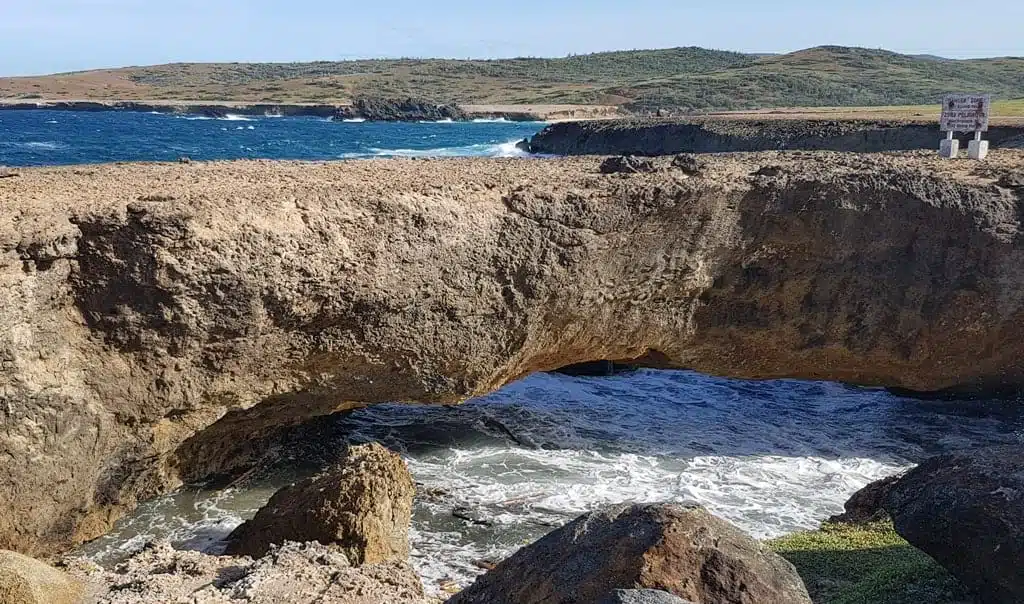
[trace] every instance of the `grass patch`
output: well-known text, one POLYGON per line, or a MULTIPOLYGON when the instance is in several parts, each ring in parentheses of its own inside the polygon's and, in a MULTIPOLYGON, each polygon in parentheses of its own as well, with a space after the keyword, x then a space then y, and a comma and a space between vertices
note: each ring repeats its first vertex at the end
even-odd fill
POLYGON ((863 526, 824 524, 820 530, 793 534, 769 542, 769 546, 792 563, 801 575, 815 604, 966 604, 972 601, 962 585, 926 554, 912 547, 895 532, 890 523, 877 523, 863 526))

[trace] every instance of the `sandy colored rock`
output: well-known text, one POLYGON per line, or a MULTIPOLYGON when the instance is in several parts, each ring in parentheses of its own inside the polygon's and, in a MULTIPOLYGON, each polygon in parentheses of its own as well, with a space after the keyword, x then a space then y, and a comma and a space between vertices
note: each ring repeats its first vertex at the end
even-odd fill
POLYGON ((10 551, 0 551, 0 604, 78 604, 82 595, 82 586, 78 581, 61 571, 35 559, 10 551))
POLYGON ((84 604, 146 604, 153 603, 222 604, 242 602, 260 604, 427 604, 420 580, 408 563, 395 561, 354 568, 339 549, 314 543, 290 543, 274 548, 265 558, 255 561, 247 557, 214 556, 192 551, 177 551, 164 541, 148 545, 145 549, 109 572, 84 561, 70 561, 71 572, 82 578, 88 587, 84 604))
POLYGON ((0 180, 0 507, 0 547, 41 555, 96 537, 139 501, 205 475, 243 470, 263 437, 309 418, 382 401, 455 403, 490 391, 531 372, 601 359, 680 367, 733 377, 822 379, 923 390, 1020 388, 1024 383, 1024 250, 1020 239, 1022 189, 997 184, 1024 167, 1024 153, 998 149, 987 162, 944 162, 932 154, 761 153, 705 156, 696 176, 659 159, 654 173, 600 175, 600 158, 549 160, 486 159, 320 163, 242 162, 101 165, 19 170, 20 177, 0 180))
POLYGON ((257 514, 254 518, 238 527, 229 537, 228 554, 261 557, 273 546, 290 541, 306 542, 311 541, 337 546, 354 565, 375 564, 391 560, 407 560, 409 553, 408 533, 415 486, 411 475, 401 457, 376 443, 349 447, 335 468, 279 490, 257 514))
POLYGON ((713 516, 702 507, 677 504, 615 506, 583 516, 515 553, 451 599, 446 604, 600 604, 617 589, 650 589, 665 591, 682 599, 707 604, 812 604, 801 579, 791 564, 726 521, 713 516))

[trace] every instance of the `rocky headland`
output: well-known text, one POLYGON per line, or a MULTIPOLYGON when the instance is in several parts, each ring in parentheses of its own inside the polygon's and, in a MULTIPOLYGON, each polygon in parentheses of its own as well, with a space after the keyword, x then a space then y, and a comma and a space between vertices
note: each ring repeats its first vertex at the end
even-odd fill
POLYGON ((125 100, 0 100, 0 111, 33 110, 51 110, 93 112, 117 111, 176 114, 191 114, 220 118, 230 115, 259 116, 298 116, 375 121, 433 121, 444 120, 463 121, 475 119, 502 119, 510 121, 541 121, 578 119, 617 115, 616 108, 553 105, 519 106, 474 105, 464 106, 415 99, 359 98, 347 103, 265 103, 155 100, 149 101, 125 100))
MULTIPOLYGON (((755 119, 717 116, 671 119, 574 121, 552 124, 531 139, 529 148, 533 153, 563 155, 622 155, 653 156, 692 153, 748 152, 776 150, 824 150, 859 153, 920 150, 937 150, 939 141, 944 135, 939 131, 937 121, 850 119, 755 119)), ((1019 148, 1024 146, 1024 124, 993 125, 985 135, 993 147, 1019 148)), ((973 134, 960 133, 958 137, 964 150, 973 134)))
POLYGON ((490 391, 529 373, 600 359, 750 378, 810 378, 929 391, 975 392, 1019 388, 1024 381, 1022 206, 1024 153, 1003 150, 986 163, 943 161, 931 154, 766 153, 656 159, 640 172, 601 174, 601 159, 374 161, 337 163, 255 162, 123 165, 27 169, 0 181, 0 358, 4 370, 0 384, 0 548, 47 556, 100 535, 138 502, 192 480, 242 470, 263 437, 316 416, 389 400, 450 404, 490 391))

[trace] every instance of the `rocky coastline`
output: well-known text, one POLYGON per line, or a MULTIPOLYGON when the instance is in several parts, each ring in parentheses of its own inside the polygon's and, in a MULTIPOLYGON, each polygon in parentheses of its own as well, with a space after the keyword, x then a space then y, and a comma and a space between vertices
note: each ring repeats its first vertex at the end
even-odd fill
POLYGON ((465 121, 475 119, 501 119, 509 121, 546 121, 548 113, 510 108, 501 111, 486 107, 461 108, 452 104, 441 104, 413 99, 358 99, 346 104, 265 103, 115 100, 107 101, 73 100, 41 100, 0 100, 0 111, 35 110, 48 110, 94 112, 116 111, 173 114, 191 114, 223 119, 226 115, 312 117, 374 121, 437 121, 442 120, 465 121))
MULTIPOLYGON (((563 122, 550 125, 530 140, 529 149, 533 153, 559 155, 613 155, 656 156, 686 153, 713 153, 785 150, 813 151, 818 150, 864 153, 937 149, 939 139, 943 137, 934 121, 831 119, 743 119, 714 117, 702 118, 602 120, 563 122)), ((993 125, 985 137, 994 148, 1024 148, 1024 125, 993 125)), ((963 149, 973 134, 960 133, 963 149)))

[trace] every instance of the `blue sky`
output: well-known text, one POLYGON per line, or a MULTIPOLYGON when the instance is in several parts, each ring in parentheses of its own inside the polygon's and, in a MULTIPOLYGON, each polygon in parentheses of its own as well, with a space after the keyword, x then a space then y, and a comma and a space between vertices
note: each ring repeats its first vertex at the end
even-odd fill
POLYGON ((23 75, 94 68, 185 61, 279 61, 409 56, 454 57, 554 56, 616 49, 697 46, 754 52, 784 52, 824 44, 852 45, 955 57, 1024 55, 1024 0, 988 0, 979 3, 950 0, 729 0, 691 2, 686 0, 472 0, 384 0, 377 2, 250 0, 0 0, 0 75, 23 75))

